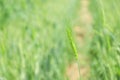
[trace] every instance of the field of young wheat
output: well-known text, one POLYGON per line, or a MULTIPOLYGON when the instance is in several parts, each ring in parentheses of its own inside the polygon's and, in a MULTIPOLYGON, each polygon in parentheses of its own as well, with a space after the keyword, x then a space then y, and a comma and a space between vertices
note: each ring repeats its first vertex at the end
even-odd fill
POLYGON ((120 0, 0 0, 0 80, 78 80, 120 80, 120 22, 120 9, 119 11, 120 5, 120 0), (87 12, 91 13, 90 17, 92 17, 92 21, 88 20, 84 14, 88 15, 87 12), (75 61, 77 64, 77 69, 71 66, 75 61), (89 59, 81 59, 83 54, 89 59), (90 4, 86 7, 81 7, 87 5, 87 1, 90 4), (76 25, 78 26, 77 31, 75 29, 76 25), (76 32, 79 37, 75 37, 76 32), (73 69, 73 73, 69 73, 69 72, 73 69), (83 44, 85 46, 78 47, 83 44), (75 77, 78 73, 78 78, 75 77), (87 64, 87 70, 85 65, 85 64, 87 64), (85 11, 87 7, 88 11, 85 11), (85 20, 83 24, 82 20, 85 20), (80 10, 82 12, 79 14, 80 10), (79 39, 77 43, 77 38, 79 39), (73 76, 74 78, 69 77, 73 76), (70 74, 70 76, 66 75, 70 74))
POLYGON ((91 4, 90 8, 94 19, 93 28, 94 36, 91 45, 90 54, 92 58, 92 65, 91 63, 92 71, 92 80, 120 80, 120 36, 119 38, 120 32, 120 16, 119 12, 120 14, 119 7, 120 9, 119 3, 120 1, 118 0, 112 1, 114 0, 91 0, 91 4))
POLYGON ((75 16, 77 9, 77 5, 79 5, 77 1, 78 0, 17 0, 1 0, 0 3, 0 78, 4 78, 6 80, 64 80, 68 78, 66 77, 65 76, 65 69, 67 65, 70 58, 70 54, 71 52, 69 49, 69 43, 67 42, 66 31, 66 27, 71 27, 72 25, 72 20, 75 16))

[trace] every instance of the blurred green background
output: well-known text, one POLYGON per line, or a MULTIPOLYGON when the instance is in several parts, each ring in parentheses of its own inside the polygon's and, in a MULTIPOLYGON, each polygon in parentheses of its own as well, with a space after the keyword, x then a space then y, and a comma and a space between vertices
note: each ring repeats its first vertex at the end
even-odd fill
MULTIPOLYGON (((87 57, 89 59, 81 59, 77 62, 80 63, 80 71, 81 73, 83 65, 87 63, 87 72, 84 76, 82 75, 80 80, 120 80, 120 36, 119 38, 120 32, 120 21, 119 0, 4 0, 0 0, 0 80, 57 80, 72 80, 66 75, 66 71, 69 67, 72 62, 76 62, 74 54, 70 44, 70 42, 66 33, 66 29, 70 28, 74 32, 69 37, 73 37, 77 44, 76 33, 74 27, 78 26, 78 33, 83 30, 82 34, 77 34, 82 37, 84 46, 80 47, 83 44, 79 42, 76 46, 80 48, 78 48, 78 58, 83 58, 83 56, 80 56, 81 54, 87 57), (87 8, 91 14, 92 20, 93 18, 93 23, 87 24, 87 19, 81 15, 80 11, 82 11, 81 5, 87 5, 86 1, 91 3, 87 8), (81 17, 86 19, 84 24, 80 22, 81 17), (82 78, 83 77, 87 77, 86 79, 82 78), (82 26, 83 29, 79 28, 82 26), (88 73, 89 77, 86 76, 88 73)), ((83 7, 83 12, 87 9, 83 7)), ((74 75, 78 73, 72 74, 74 75)))
POLYGON ((78 7, 77 6, 79 5, 78 0, 0 0, 0 75, 1 79, 2 77, 6 80, 66 80, 68 76, 65 76, 65 69, 69 62, 70 62, 70 58, 71 52, 68 40, 67 41, 66 31, 66 27, 71 27, 73 23, 73 19, 75 18, 78 7))
POLYGON ((93 30, 94 36, 91 43, 90 53, 92 63, 91 61, 91 80, 120 80, 120 36, 119 38, 120 32, 120 14, 120 9, 119 11, 120 5, 120 1, 118 0, 91 0, 90 10, 91 10, 94 21, 93 25, 93 30))

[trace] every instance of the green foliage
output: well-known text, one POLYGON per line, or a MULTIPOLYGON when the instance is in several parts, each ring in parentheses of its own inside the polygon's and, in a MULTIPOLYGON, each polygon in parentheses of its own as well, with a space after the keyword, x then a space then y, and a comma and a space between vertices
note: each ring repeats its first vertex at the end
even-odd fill
POLYGON ((72 32, 70 28, 67 28, 67 33, 69 41, 73 51, 73 53, 75 56, 75 57, 78 67, 80 80, 81 80, 80 72, 80 68, 79 59, 77 48, 74 41, 72 36, 72 32))
POLYGON ((72 48, 73 49, 76 60, 78 60, 78 54, 77 49, 72 37, 72 33, 70 29, 68 27, 67 32, 67 34, 72 48))
POLYGON ((91 79, 92 80, 119 80, 120 78, 120 50, 119 52, 120 46, 120 36, 119 38, 120 32, 120 20, 119 16, 120 18, 119 12, 120 14, 119 8, 120 8, 119 4, 119 0, 92 0, 91 3, 91 10, 93 15, 94 21, 95 21, 93 25, 94 31, 94 35, 93 40, 91 44, 90 52, 92 60, 91 69, 92 67, 91 74, 92 72, 91 79))
MULTIPOLYGON (((0 78, 5 78, 5 80, 64 80, 66 79, 65 72, 65 67, 67 64, 69 60, 70 55, 69 44, 68 45, 65 33, 66 35, 66 30, 65 30, 68 23, 67 24, 66 20, 71 24, 75 16, 77 9, 78 1, 76 0, 0 0, 0 78)), ((70 27, 72 26, 67 26, 70 27)))

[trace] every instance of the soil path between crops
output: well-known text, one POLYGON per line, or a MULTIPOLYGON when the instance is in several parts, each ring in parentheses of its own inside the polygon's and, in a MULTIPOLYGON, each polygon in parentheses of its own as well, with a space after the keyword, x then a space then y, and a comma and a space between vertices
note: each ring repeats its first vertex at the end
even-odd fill
MULTIPOLYGON (((88 8, 89 8, 89 6, 90 0, 80 0, 80 5, 79 18, 80 26, 75 26, 74 29, 76 41, 78 42, 78 44, 82 45, 80 46, 81 48, 85 46, 85 41, 84 43, 85 36, 86 36, 88 32, 86 31, 88 31, 88 27, 90 27, 92 23, 92 17, 88 8)), ((90 69, 88 61, 89 62, 88 56, 87 58, 83 53, 79 52, 79 56, 80 68, 80 74, 82 78, 82 80, 88 80, 90 69), (86 64, 87 62, 87 66, 86 64)), ((80 78, 79 73, 78 65, 77 62, 74 61, 73 63, 68 66, 66 73, 69 79, 70 80, 78 80, 80 78)))

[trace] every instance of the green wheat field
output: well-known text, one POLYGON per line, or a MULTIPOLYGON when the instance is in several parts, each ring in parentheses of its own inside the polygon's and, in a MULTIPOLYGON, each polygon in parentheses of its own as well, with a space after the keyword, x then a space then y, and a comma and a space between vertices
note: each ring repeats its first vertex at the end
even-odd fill
POLYGON ((79 77, 77 80, 120 80, 120 0, 85 0, 90 2, 88 9, 91 14, 93 21, 90 25, 92 30, 86 29, 86 33, 83 34, 90 34, 89 36, 87 35, 85 39, 86 45, 81 48, 77 42, 75 35, 74 27, 77 25, 82 26, 78 17, 83 17, 78 14, 80 12, 82 4, 81 1, 85 1, 83 0, 0 0, 0 80, 75 80, 77 79, 71 79, 67 76, 66 71, 69 66, 72 62, 77 62, 78 66, 79 77), (81 62, 84 62, 84 64, 89 64, 89 72, 88 70, 89 77, 86 79, 80 74, 82 70, 80 66, 82 66, 81 62), (89 63, 88 61, 79 61, 81 60, 79 56, 80 55, 79 51, 84 52, 89 59, 89 63))

